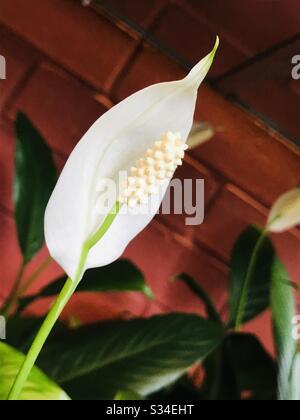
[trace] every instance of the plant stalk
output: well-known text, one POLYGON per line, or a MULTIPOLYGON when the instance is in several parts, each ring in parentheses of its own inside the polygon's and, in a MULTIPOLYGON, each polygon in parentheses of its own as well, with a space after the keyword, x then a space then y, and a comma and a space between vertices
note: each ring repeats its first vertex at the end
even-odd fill
POLYGON ((16 378, 8 397, 8 400, 18 400, 25 384, 36 361, 42 349, 54 326, 59 317, 72 296, 81 280, 89 253, 92 247, 96 245, 105 234, 115 219, 121 208, 121 204, 117 201, 113 208, 107 216, 99 229, 83 246, 79 263, 75 277, 73 280, 68 278, 60 294, 48 314, 32 345, 16 378))

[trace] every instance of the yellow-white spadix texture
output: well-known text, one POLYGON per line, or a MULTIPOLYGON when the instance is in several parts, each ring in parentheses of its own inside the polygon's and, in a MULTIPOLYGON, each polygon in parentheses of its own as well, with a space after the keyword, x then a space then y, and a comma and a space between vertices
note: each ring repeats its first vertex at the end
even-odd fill
POLYGON ((182 165, 182 160, 188 147, 187 144, 182 142, 180 133, 174 133, 168 132, 163 135, 159 141, 157 141, 152 149, 148 149, 144 157, 138 160, 135 166, 130 168, 130 176, 127 177, 124 183, 124 188, 119 197, 119 203, 126 204, 131 208, 135 208, 139 204, 148 204, 149 200, 152 195, 159 194, 160 186, 163 186, 165 182, 171 179, 177 167, 182 165))
MULTIPOLYGON (((71 154, 63 170, 48 204, 45 216, 45 237, 50 254, 61 266, 70 277, 74 278, 78 265, 83 245, 103 223, 105 216, 99 209, 99 186, 104 179, 110 179, 118 183, 119 171, 129 171, 140 158, 166 133, 180 133, 181 140, 185 143, 192 127, 198 90, 212 64, 219 42, 218 38, 211 53, 201 60, 183 80, 153 85, 132 95, 111 109, 97 120, 80 141, 71 154)), ((163 194, 155 194, 150 197, 151 211, 143 209, 146 204, 139 203, 140 212, 128 210, 119 214, 106 234, 91 250, 86 262, 85 269, 107 265, 120 257, 130 241, 148 225, 160 206, 163 194)), ((162 193, 167 190, 170 179, 168 176, 161 187, 162 193)))

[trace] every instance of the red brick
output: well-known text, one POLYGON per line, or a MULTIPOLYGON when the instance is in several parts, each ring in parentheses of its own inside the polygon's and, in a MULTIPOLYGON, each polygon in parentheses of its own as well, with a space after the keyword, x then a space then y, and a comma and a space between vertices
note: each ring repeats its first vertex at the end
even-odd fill
POLYGON ((134 261, 145 274, 146 278, 153 290, 160 305, 175 311, 194 312, 203 314, 203 306, 197 297, 184 285, 180 282, 174 283, 170 281, 171 277, 182 272, 186 272, 195 278, 208 292, 212 297, 219 309, 224 303, 225 293, 227 281, 227 268, 215 259, 199 249, 189 249, 176 240, 169 230, 153 222, 146 230, 135 239, 126 251, 125 255, 134 261))
MULTIPOLYGON (((140 293, 128 292, 130 293, 123 293, 81 294, 72 299, 64 314, 64 319, 68 319, 71 316, 75 316, 83 322, 90 322, 98 320, 104 320, 125 317, 139 316, 143 314, 149 299, 140 293)), ((0 243, 1 253, 0 257, 1 271, 1 283, 0 304, 3 303, 4 299, 9 293, 15 280, 21 261, 21 255, 17 240, 15 225, 12 217, 5 215, 0 210, 0 243)), ((51 281, 63 274, 61 268, 53 261, 45 270, 38 279, 26 293, 29 294, 35 293, 51 281)), ((53 299, 41 299, 26 309, 26 315, 41 315, 48 311, 53 299)), ((31 274, 37 269, 48 256, 48 251, 44 248, 34 259, 28 266, 23 277, 23 281, 28 279, 31 274)))
MULTIPOLYGON (((140 293, 130 292, 124 292, 122 293, 83 293, 75 294, 70 301, 63 312, 62 317, 65 321, 69 321, 73 318, 83 323, 93 323, 99 321, 104 321, 116 319, 130 319, 130 318, 142 316, 146 307, 148 299, 140 293)), ((31 305, 26 311, 26 315, 42 315, 47 312, 54 299, 42 299, 31 305)))
POLYGON ((21 263, 21 256, 16 238, 16 234, 15 225, 13 219, 9 216, 5 214, 0 211, 0 247, 1 251, 0 255, 1 275, 1 292, 0 301, 3 301, 3 297, 7 295, 12 287, 13 281, 16 277, 21 263))
MULTIPOLYGON (((93 322, 97 320, 105 320, 119 318, 127 318, 135 316, 142 316, 145 312, 150 302, 142 293, 129 292, 127 293, 115 293, 81 294, 73 298, 64 313, 64 319, 68 319, 72 316, 74 316, 83 322, 93 322)), ((0 240, 1 254, 0 258, 1 270, 1 280, 0 305, 4 302, 4 298, 9 294, 21 263, 21 255, 17 240, 15 225, 13 219, 0 211, 0 240)), ((52 262, 28 291, 26 294, 36 293, 41 288, 50 282, 62 275, 62 271, 55 262, 52 262)), ((47 312, 53 300, 51 299, 41 299, 26 309, 26 315, 41 315, 47 312)), ((48 253, 44 248, 33 261, 28 266, 25 272, 23 280, 28 279, 31 274, 36 270, 47 257, 48 253)))
POLYGON ((251 108, 268 118, 269 121, 273 122, 275 126, 279 128, 289 135, 300 141, 299 113, 300 103, 300 97, 291 90, 288 83, 282 83, 272 80, 257 82, 254 90, 248 83, 245 83, 241 86, 236 86, 236 90, 235 95, 251 108))
POLYGON ((228 184, 219 196, 215 201, 207 213, 204 223, 198 227, 196 234, 198 241, 203 243, 210 249, 218 253, 222 259, 228 260, 233 246, 240 233, 249 224, 264 224, 266 218, 265 209, 245 194, 244 194, 235 187, 228 184))
MULTIPOLYGON (((97 320, 103 320, 119 318, 129 318, 135 316, 141 316, 147 313, 150 315, 150 304, 159 307, 159 303, 152 302, 141 293, 130 292, 126 293, 115 293, 81 294, 73 298, 64 313, 64 319, 69 319, 72 315, 83 322, 94 322, 97 320)), ((21 263, 21 255, 17 241, 15 225, 13 219, 0 212, 0 240, 1 254, 0 258, 1 270, 1 285, 0 304, 3 303, 5 297, 9 294, 21 263)), ((52 262, 39 278, 32 286, 27 293, 31 294, 36 292, 51 281, 63 274, 62 271, 55 262, 52 262)), ((49 308, 53 299, 42 299, 30 306, 26 311, 26 315, 43 315, 49 308)), ((28 266, 24 276, 24 280, 28 279, 31 274, 36 270, 47 257, 47 250, 43 249, 33 261, 28 266)), ((164 312, 171 310, 163 308, 164 312)), ((160 313, 157 309, 155 313, 160 313)))
MULTIPOLYGON (((199 93, 199 99, 195 117, 199 121, 207 121, 215 127, 217 132, 213 140, 192 151, 192 156, 199 160, 225 178, 236 184, 266 205, 271 205, 278 196, 289 189, 299 185, 300 181, 300 152, 279 135, 269 129, 265 125, 236 106, 227 101, 208 87, 202 86, 199 93)), ((153 49, 145 48, 139 53, 117 88, 115 94, 118 100, 122 99, 135 91, 151 84, 163 81, 174 80, 184 76, 184 72, 173 62, 153 49)))
POLYGON ((300 96, 300 85, 299 80, 291 80, 289 84, 289 86, 292 92, 298 96, 300 96))
MULTIPOLYGON (((130 293, 123 293, 81 294, 71 301, 64 314, 64 319, 68 319, 71 316, 75 316, 83 322, 90 322, 98 320, 104 320, 125 317, 139 316, 143 314, 149 299, 140 293, 128 292, 130 293)), ((4 299, 9 293, 15 280, 21 261, 21 255, 18 244, 14 220, 0 211, 0 245, 1 253, 0 257, 1 271, 1 281, 0 304, 3 303, 4 299)), ((26 293, 27 294, 35 293, 47 284, 63 274, 61 268, 53 261, 44 271, 26 293)), ((34 259, 27 267, 23 278, 23 282, 27 280, 32 273, 42 264, 48 256, 47 248, 43 248, 34 259)), ((48 311, 53 299, 41 299, 26 309, 26 315, 41 315, 48 311)))
POLYGON ((136 46, 136 42, 125 33, 108 21, 88 8, 83 8, 80 3, 70 0, 31 0, 16 0, 12 2, 8 0, 2 0, 0 21, 13 29, 31 42, 54 60, 85 79, 96 87, 105 90, 109 90, 115 78, 136 46))
MULTIPOLYGON (((127 317, 140 316, 144 313, 148 300, 145 296, 140 293, 129 292, 127 293, 97 293, 80 294, 74 297, 69 304, 63 314, 63 318, 67 320, 72 316, 83 322, 94 322, 98 320, 104 320, 127 317)), ((18 266, 21 262, 20 254, 16 240, 16 234, 13 220, 11 218, 4 216, 0 212, 0 226, 1 236, 9 238, 9 243, 1 244, 2 253, 1 258, 1 270, 3 281, 1 288, 0 303, 4 298, 10 291, 17 273, 18 266), (14 260, 14 264, 10 263, 14 260)), ((63 274, 61 269, 53 262, 52 262, 26 294, 36 293, 43 287, 63 274)), ((42 299, 29 306, 26 310, 26 315, 42 315, 48 311, 54 299, 42 299)), ((24 278, 25 282, 29 277, 45 259, 48 254, 46 249, 43 249, 33 261, 29 265, 25 273, 24 278)))
POLYGON ((150 21, 152 21, 153 17, 157 12, 161 5, 166 2, 163 0, 145 0, 141 1, 127 0, 109 0, 108 4, 110 9, 123 17, 131 19, 135 23, 143 27, 147 27, 150 21))
MULTIPOLYGON (((209 1, 189 0, 189 3, 193 5, 195 12, 206 17, 219 33, 231 38, 235 44, 243 48, 247 48, 251 55, 263 51, 276 44, 294 35, 298 34, 300 22, 299 13, 299 4, 298 0, 284 0, 268 1, 254 0, 250 1, 232 0, 229 3, 222 0, 209 1)), ((181 0, 184 4, 186 2, 181 0)))
POLYGON ((1 41, 0 50, 0 54, 6 58, 6 80, 0 80, 0 87, 1 91, 0 100, 0 115, 2 116, 4 106, 7 101, 15 91, 19 84, 27 74, 30 69, 35 65, 39 57, 38 53, 25 42, 1 25, 0 28, 0 37, 1 41))
MULTIPOLYGON (((220 182, 214 174, 202 165, 187 156, 184 165, 177 170, 174 177, 182 181, 187 180, 193 180, 193 205, 195 205, 196 191, 196 180, 204 180, 205 186, 205 200, 204 205, 206 210, 208 208, 212 200, 220 188, 221 186, 220 182)), ((187 238, 193 239, 194 234, 197 227, 195 226, 186 227, 185 221, 186 217, 190 217, 192 216, 184 213, 178 215, 174 214, 173 201, 173 192, 171 195, 171 214, 167 215, 161 214, 157 215, 157 219, 172 229, 183 234, 187 238)), ((182 204, 184 210, 184 201, 183 199, 182 204)))
POLYGON ((126 74, 123 75, 118 84, 114 90, 114 95, 118 101, 125 98, 131 94, 152 84, 159 83, 165 81, 170 81, 183 78, 185 74, 179 67, 178 65, 155 49, 145 44, 132 62, 131 65, 126 74))
POLYGON ((284 192, 299 185, 300 181, 300 153, 298 149, 283 138, 268 128, 260 121, 250 116, 238 107, 230 103, 209 88, 202 86, 199 95, 199 104, 196 111, 196 119, 210 122, 216 129, 216 135, 211 141, 192 151, 192 155, 203 163, 243 189, 263 204, 269 206, 284 192))
POLYGON ((158 302, 156 297, 156 299, 152 301, 148 301, 148 302, 146 306, 142 315, 144 317, 149 318, 153 316, 158 315, 164 314, 172 312, 172 310, 168 307, 158 302))
MULTIPOLYGON (((234 186, 228 185, 222 192, 206 216, 204 224, 198 227, 196 235, 198 241, 202 243, 211 250, 219 254, 220 257, 228 261, 234 244, 241 233, 249 224, 265 225, 268 211, 254 200, 234 186)), ((280 257, 286 265, 295 282, 299 279, 300 273, 300 235, 299 231, 295 230, 294 231, 272 236, 280 257)))
POLYGON ((51 146, 64 153, 69 154, 79 140, 96 119, 100 117, 107 109, 104 105, 98 102, 94 97, 94 92, 63 71, 53 66, 44 64, 32 76, 25 88, 20 93, 18 98, 9 112, 11 119, 14 119, 16 111, 20 110, 26 113, 28 116, 39 129, 51 146))
POLYGON ((295 40, 284 47, 280 48, 260 59, 255 61, 239 71, 223 79, 218 85, 218 89, 230 97, 233 97, 257 112, 263 115, 276 126, 291 136, 300 139, 300 133, 298 111, 300 104, 300 95, 297 91, 298 81, 292 79, 291 73, 292 69, 291 58, 298 54, 300 46, 300 40, 295 40))
MULTIPOLYGON (((160 14, 159 18, 154 27, 154 34, 162 43, 171 48, 192 64, 196 64, 199 60, 207 54, 214 44, 218 33, 215 28, 212 28, 210 22, 202 18, 196 18, 195 13, 191 14, 180 7, 171 4, 160 14)), ((222 38, 221 42, 221 46, 216 57, 213 67, 210 73, 210 77, 218 76, 244 61, 248 57, 245 53, 232 44, 226 38, 222 38)))

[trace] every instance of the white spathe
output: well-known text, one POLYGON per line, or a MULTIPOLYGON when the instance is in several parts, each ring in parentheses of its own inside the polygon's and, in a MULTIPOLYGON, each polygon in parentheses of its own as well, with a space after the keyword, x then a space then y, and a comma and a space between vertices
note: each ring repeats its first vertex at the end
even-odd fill
POLYGON ((280 197, 275 203, 271 210, 268 221, 268 230, 271 232, 278 233, 283 232, 292 228, 300 224, 300 189, 293 189, 280 197))
MULTIPOLYGON (((201 60, 183 80, 153 85, 134 94, 111 109, 96 121, 73 150, 63 170, 47 206, 45 217, 45 237, 50 254, 61 266, 70 277, 74 279, 83 245, 99 228, 106 216, 95 211, 99 197, 97 186, 101 180, 109 178, 117 182, 120 171, 126 171, 166 132, 180 132, 182 140, 186 142, 192 126, 198 89, 211 67, 219 42, 218 38, 211 53, 201 60)), ((160 207, 162 195, 151 196, 151 212, 142 211, 142 204, 140 214, 128 212, 119 214, 106 234, 91 250, 85 265, 85 269, 107 265, 119 258, 131 240, 145 228, 153 218, 160 207)), ((167 190, 169 180, 166 180, 163 191, 167 190)))

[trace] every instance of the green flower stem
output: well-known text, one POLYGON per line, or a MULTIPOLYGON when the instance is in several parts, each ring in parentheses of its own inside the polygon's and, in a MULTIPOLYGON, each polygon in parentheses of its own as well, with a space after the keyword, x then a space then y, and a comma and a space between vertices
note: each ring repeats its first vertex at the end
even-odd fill
POLYGON ((96 245, 98 242, 105 234, 110 227, 119 212, 121 208, 121 204, 117 201, 113 208, 107 216, 103 223, 94 236, 89 239, 83 246, 79 263, 75 277, 73 280, 68 278, 60 294, 48 314, 30 349, 22 366, 16 378, 7 400, 18 400, 24 386, 37 359, 56 322, 72 296, 81 280, 87 258, 92 247, 96 245))
POLYGON ((265 239, 268 230, 263 230, 257 242, 253 251, 247 271, 242 293, 238 309, 236 321, 235 330, 239 332, 243 323, 246 308, 248 299, 248 294, 251 282, 252 277, 254 273, 255 267, 259 253, 261 247, 265 239))
POLYGON ((85 245, 89 250, 95 246, 104 235, 110 227, 112 224, 117 215, 120 211, 122 206, 122 204, 117 201, 107 216, 103 223, 95 234, 87 241, 86 241, 85 245))
POLYGON ((71 297, 78 283, 75 283, 69 278, 66 283, 58 298, 50 311, 47 316, 30 349, 22 366, 16 378, 12 388, 8 397, 8 400, 18 400, 18 399, 34 365, 50 333, 61 313, 71 297))

